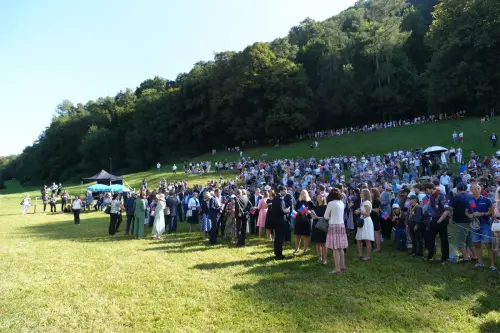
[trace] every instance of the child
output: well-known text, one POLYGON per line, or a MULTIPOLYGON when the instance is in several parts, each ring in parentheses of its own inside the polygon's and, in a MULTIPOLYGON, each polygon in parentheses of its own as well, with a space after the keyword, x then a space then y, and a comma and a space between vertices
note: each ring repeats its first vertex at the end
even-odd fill
POLYGON ((406 226, 405 219, 403 215, 399 205, 396 203, 392 205, 392 221, 396 228, 395 233, 395 239, 396 249, 399 250, 406 251, 406 226))

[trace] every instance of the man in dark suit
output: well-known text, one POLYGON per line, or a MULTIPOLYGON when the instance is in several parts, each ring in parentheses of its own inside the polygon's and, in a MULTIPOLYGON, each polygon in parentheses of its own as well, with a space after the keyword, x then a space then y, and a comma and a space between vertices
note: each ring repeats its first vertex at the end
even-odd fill
POLYGON ((249 227, 250 231, 250 233, 255 235, 256 233, 256 221, 258 216, 258 212, 257 208, 260 201, 263 197, 260 193, 260 189, 258 188, 257 188, 254 193, 251 194, 249 200, 251 204, 254 209, 254 214, 251 214, 249 223, 250 223, 249 227))
POLYGON ((241 247, 245 246, 246 234, 246 229, 249 218, 250 212, 252 205, 249 200, 246 196, 242 195, 242 190, 238 189, 236 193, 235 202, 235 213, 238 239, 237 246, 241 247))
POLYGON ((279 192, 272 201, 272 208, 271 215, 272 223, 275 229, 274 252, 276 259, 281 260, 286 258, 283 254, 283 243, 286 237, 286 233, 290 233, 287 217, 290 212, 290 208, 286 208, 286 206, 284 198, 287 192, 287 188, 284 186, 279 186, 278 190, 279 192))
POLYGON ((168 233, 171 233, 177 229, 177 223, 176 219, 178 211, 178 205, 179 203, 177 198, 173 190, 170 190, 168 196, 168 197, 165 202, 166 202, 166 207, 168 207, 171 213, 166 216, 166 224, 168 227, 168 233))

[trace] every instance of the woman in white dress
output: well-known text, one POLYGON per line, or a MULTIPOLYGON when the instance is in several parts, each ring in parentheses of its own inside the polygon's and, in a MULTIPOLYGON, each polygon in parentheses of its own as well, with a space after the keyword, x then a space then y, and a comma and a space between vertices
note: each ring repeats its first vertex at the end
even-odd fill
POLYGON ((362 228, 357 228, 356 240, 357 240, 358 257, 363 261, 367 261, 371 260, 372 241, 374 241, 374 226, 370 216, 372 210, 371 197, 371 192, 367 189, 363 189, 361 192, 361 201, 362 201, 360 209, 361 214, 360 218, 364 218, 364 224, 362 228), (363 242, 364 240, 366 244, 366 256, 364 257, 362 256, 363 242))
POLYGON ((27 195, 22 199, 21 204, 23 206, 23 210, 22 215, 26 215, 28 210, 31 205, 31 200, 29 196, 30 195, 27 195))
POLYGON ((153 237, 159 240, 161 236, 165 231, 165 227, 164 210, 166 206, 165 200, 165 196, 162 192, 161 194, 156 195, 157 203, 154 214, 154 221, 152 231, 153 237))

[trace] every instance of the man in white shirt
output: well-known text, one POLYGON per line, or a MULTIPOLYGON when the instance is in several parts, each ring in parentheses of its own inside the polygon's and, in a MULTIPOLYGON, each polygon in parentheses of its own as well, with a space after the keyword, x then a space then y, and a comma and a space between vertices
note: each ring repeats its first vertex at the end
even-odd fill
POLYGON ((456 144, 458 143, 458 136, 455 130, 452 135, 453 143, 456 144))
POLYGON ((156 166, 157 168, 157 172, 160 172, 161 166, 160 162, 158 162, 156 166))
POLYGON ((175 174, 177 170, 177 166, 174 164, 172 168, 173 173, 175 174))

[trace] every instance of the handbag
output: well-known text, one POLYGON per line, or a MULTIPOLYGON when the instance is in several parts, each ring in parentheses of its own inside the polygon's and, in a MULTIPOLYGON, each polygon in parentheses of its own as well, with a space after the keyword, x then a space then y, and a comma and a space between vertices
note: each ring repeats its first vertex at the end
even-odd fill
POLYGON ((187 209, 186 216, 187 217, 192 217, 193 214, 191 209, 189 209, 188 211, 187 209))
POLYGON ((359 228, 363 228, 364 224, 364 217, 360 217, 356 222, 356 227, 359 228))
POLYGON ((491 227, 491 231, 494 232, 500 232, 500 220, 496 219, 494 220, 493 221, 491 227))
POLYGON ((107 205, 104 211, 104 213, 109 214, 110 214, 111 210, 111 206, 109 205, 107 205))
POLYGON ((315 224, 315 228, 319 229, 320 231, 327 232, 329 227, 329 225, 327 221, 323 218, 322 218, 315 224))

